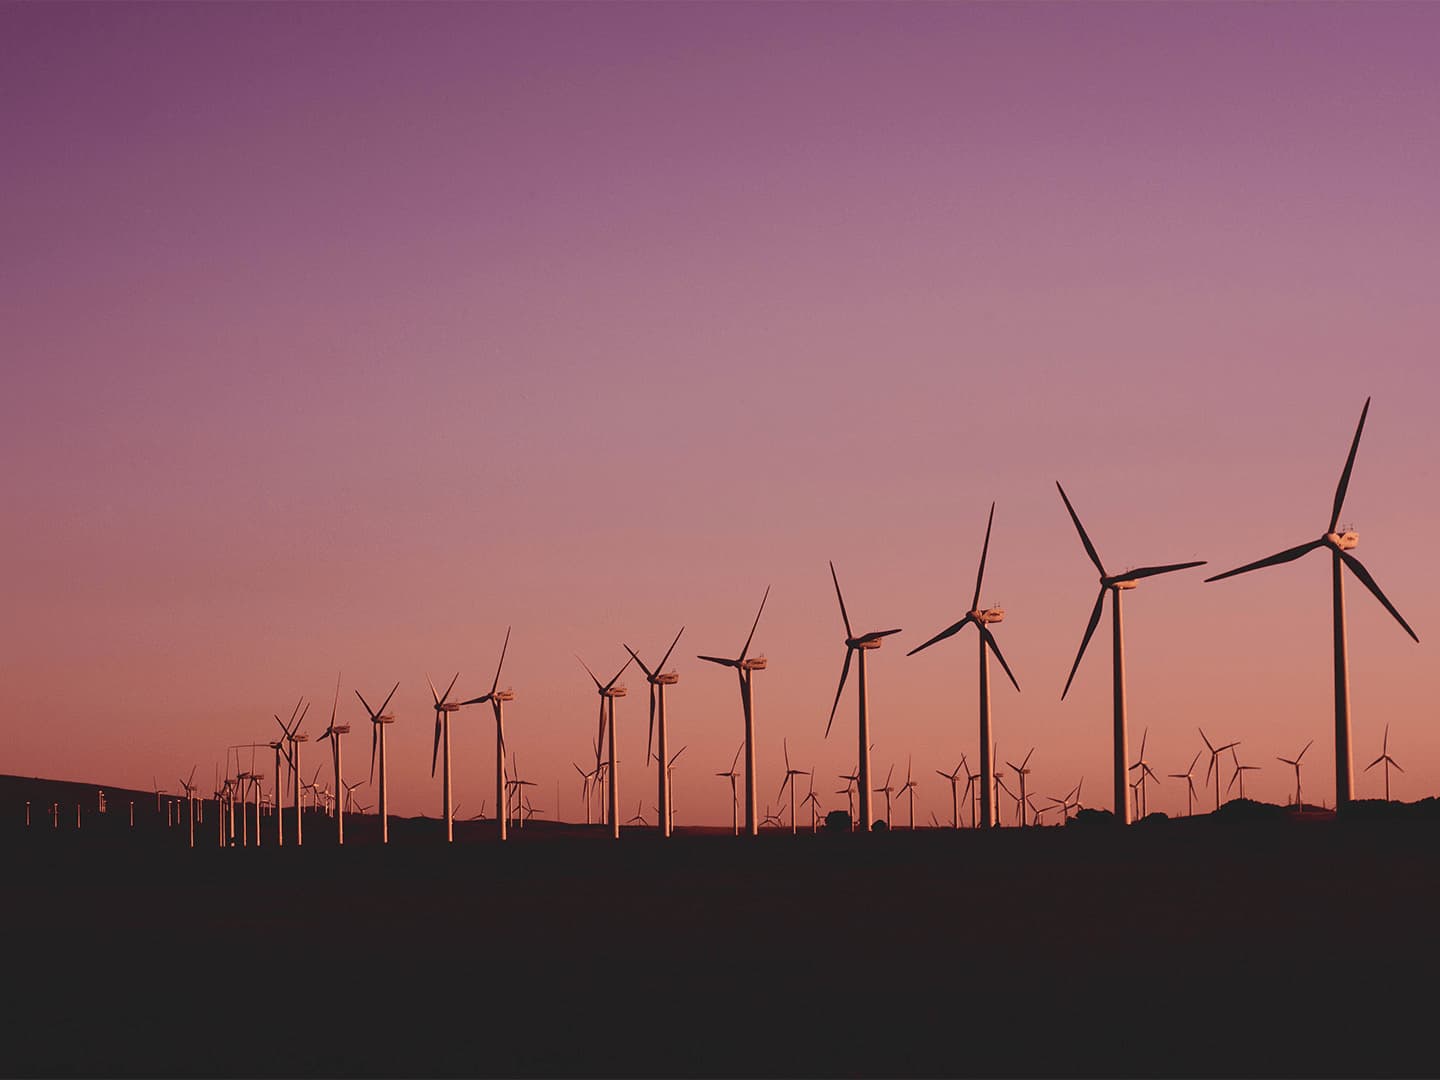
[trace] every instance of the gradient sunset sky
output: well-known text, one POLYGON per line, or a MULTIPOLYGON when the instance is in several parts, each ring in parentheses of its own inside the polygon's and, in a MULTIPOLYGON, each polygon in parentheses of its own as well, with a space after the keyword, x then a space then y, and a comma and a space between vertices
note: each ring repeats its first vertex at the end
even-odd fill
MULTIPOLYGON (((1160 774, 1183 771, 1207 734, 1239 745, 1248 795, 1283 802, 1294 775, 1275 759, 1306 744, 1306 799, 1334 801, 1328 559, 1322 555, 1213 585, 1201 578, 1321 535, 1363 401, 1374 395, 1343 518, 1361 533, 1359 556, 1421 637, 1417 646, 1353 580, 1347 582, 1357 797, 1378 797, 1381 730, 1389 723, 1394 798, 1440 794, 1440 579, 1440 393, 1440 65, 1440 6, 1423 4, 631 4, 11 4, 0 7, 0 310, 4 363, 0 772, 170 790, 194 764, 207 789, 228 744, 269 740, 302 694, 318 735, 340 671, 348 773, 368 766, 369 728, 352 690, 380 697, 399 679, 392 739, 392 812, 439 814, 426 673, 468 697, 487 690, 508 624, 509 741, 548 816, 581 817, 574 763, 589 759, 598 699, 575 654, 607 674, 623 662, 622 640, 655 658, 684 623, 670 705, 678 824, 729 824, 727 769, 743 732, 734 675, 693 657, 738 652, 766 585, 773 591, 755 639, 760 808, 777 803, 782 737, 832 809, 856 755, 854 686, 823 741, 845 636, 826 564, 834 559, 856 630, 905 628, 870 659, 875 772, 914 760, 920 817, 949 816, 949 786, 933 773, 977 752, 975 634, 904 656, 967 609, 990 501, 998 503, 983 602, 1008 610, 996 634, 1024 692, 996 683, 993 724, 1002 763, 1034 749, 1030 789, 1109 808, 1110 686, 1108 620, 1059 701, 1098 583, 1054 486, 1062 481, 1108 567, 1206 558, 1209 566, 1144 583, 1125 600, 1132 738, 1160 774)), ((454 774, 462 818, 493 802, 493 722, 477 708, 456 720, 454 774)), ((624 817, 641 797, 654 822, 642 677, 618 709, 624 817)), ((1183 813, 1184 786, 1167 781, 1150 808, 1183 813)))

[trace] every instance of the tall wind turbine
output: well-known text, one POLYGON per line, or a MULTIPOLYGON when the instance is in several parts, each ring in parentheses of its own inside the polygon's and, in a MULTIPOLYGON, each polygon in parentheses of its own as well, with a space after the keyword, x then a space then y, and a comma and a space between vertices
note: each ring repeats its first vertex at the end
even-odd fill
POLYGON ((1244 800, 1243 779, 1243 771, 1258 771, 1261 766, 1243 765, 1238 760, 1238 756, 1232 747, 1231 753, 1234 766, 1231 781, 1227 788, 1227 794, 1229 789, 1239 782, 1239 798, 1244 800))
POLYGON ((753 672, 767 668, 767 659, 763 656, 748 658, 748 651, 770 590, 767 586, 750 633, 738 657, 733 659, 699 655, 699 659, 736 669, 739 682, 744 716, 744 743, 747 766, 745 782, 746 811, 745 828, 746 834, 753 837, 758 835, 758 826, 755 778, 753 672))
POLYGON ((189 847, 194 848, 195 814, 195 801, 194 797, 196 788, 193 783, 194 772, 198 766, 193 766, 188 780, 180 780, 188 803, 189 815, 189 847))
POLYGON ((1128 755, 1122 608, 1121 595, 1124 590, 1134 589, 1139 579, 1204 565, 1204 560, 1137 568, 1117 575, 1108 575, 1095 548, 1062 487, 1057 480, 1057 487, 1089 557, 1099 572, 1100 588, 1081 645, 1062 694, 1062 702, 1066 696, 1087 646, 1100 620, 1107 591, 1112 596, 1114 745, 1113 750, 1114 776, 1114 811, 1116 818, 1128 825, 1131 820, 1130 807, 1127 795, 1128 755))
POLYGON ((1313 743, 1312 738, 1297 755, 1295 759, 1288 759, 1277 756, 1277 759, 1293 767, 1296 775, 1296 809, 1299 813, 1303 808, 1301 797, 1301 780, 1300 776, 1301 762, 1305 753, 1313 743))
POLYGON ((1016 773, 1018 784, 1020 790, 1018 798, 1021 809, 1021 819, 1020 823, 1022 827, 1026 824, 1024 810, 1026 806, 1027 794, 1026 796, 1027 783, 1026 778, 1031 771, 1028 767, 1028 762, 1034 751, 1033 747, 1027 753, 1018 766, 1013 763, 1007 762, 1008 766, 1016 773))
POLYGON ((609 732, 608 747, 609 822, 613 838, 619 839, 620 833, 618 783, 614 715, 614 702, 616 698, 626 696, 626 688, 616 683, 632 661, 628 659, 607 684, 603 684, 578 656, 581 663, 594 682, 600 698, 599 724, 600 728, 599 737, 604 740, 607 727, 609 732))
POLYGON ((1146 785, 1147 780, 1155 780, 1158 784, 1158 779, 1145 757, 1145 748, 1148 732, 1148 727, 1142 734, 1142 743, 1137 761, 1129 767, 1132 771, 1138 770, 1136 785, 1137 798, 1136 812, 1142 820, 1148 814, 1148 803, 1146 785))
POLYGON ((689 744, 685 744, 675 754, 671 756, 665 771, 665 789, 667 796, 667 805, 668 817, 665 823, 665 831, 663 835, 672 835, 674 824, 674 807, 673 774, 677 761, 689 744))
POLYGON ((458 677, 458 671, 442 696, 437 692, 427 673, 427 682, 432 692, 435 721, 434 741, 432 749, 432 779, 435 773, 437 758, 443 738, 444 755, 443 760, 443 782, 444 821, 447 842, 453 842, 453 815, 449 715, 459 709, 459 704, 448 699, 458 677))
POLYGON ((649 733, 647 737, 647 764, 651 757, 651 740, 655 737, 658 704, 658 750, 656 755, 658 778, 658 801, 657 810, 661 837, 671 837, 673 816, 670 811, 668 740, 665 706, 665 686, 678 683, 678 672, 664 672, 664 666, 684 630, 682 626, 659 663, 653 670, 645 665, 636 652, 627 645, 623 646, 645 674, 649 685, 649 733))
POLYGON ((1294 560, 1314 549, 1329 548, 1331 553, 1332 577, 1336 788, 1336 808, 1339 813, 1352 799, 1353 777, 1347 647, 1342 565, 1348 568, 1400 624, 1409 636, 1418 643, 1418 637, 1357 558, 1349 553, 1358 543, 1358 533, 1352 530, 1336 531, 1370 401, 1367 397, 1336 492, 1326 532, 1319 538, 1207 579, 1213 581, 1294 560))
POLYGON ((337 673, 337 685, 332 710, 332 716, 329 725, 316 741, 330 740, 337 798, 335 813, 337 828, 337 845, 344 846, 344 803, 337 796, 344 791, 342 765, 341 736, 350 732, 350 725, 346 724, 336 725, 336 717, 341 679, 337 673))
POLYGON ((1388 723, 1385 728, 1382 744, 1382 754, 1373 761, 1366 767, 1366 771, 1378 764, 1383 764, 1385 801, 1390 802, 1389 771, 1392 766, 1403 773, 1403 769, 1388 753, 1388 723))
POLYGON ((1018 692, 1018 683, 1005 660, 989 627, 1003 620, 1006 612, 999 608, 980 609, 979 603, 995 507, 992 502, 970 610, 958 621, 906 655, 914 655, 928 647, 955 634, 967 624, 976 625, 979 641, 980 777, 980 783, 987 796, 982 802, 982 823, 987 829, 995 824, 993 799, 988 793, 993 792, 994 756, 991 727, 988 653, 992 650, 1018 692))
MULTIPOLYGON (((514 699, 514 691, 508 688, 503 690, 497 689, 508 645, 511 628, 507 627, 501 655, 490 692, 459 704, 463 706, 484 703, 491 703, 496 727, 496 789, 497 807, 504 805, 505 785, 505 748, 503 718, 503 704, 514 699)), ((497 835, 500 840, 506 840, 508 835, 507 814, 497 813, 497 835)))
POLYGON ((398 680, 377 711, 372 709, 357 688, 356 693, 372 723, 372 754, 370 772, 370 778, 374 777, 378 748, 379 770, 379 783, 378 810, 381 821, 381 834, 382 844, 388 843, 388 812, 385 726, 394 722, 394 716, 384 711, 398 688, 398 680))
POLYGON ((909 808, 909 830, 914 831, 914 800, 917 783, 912 779, 911 770, 912 761, 907 758, 907 772, 905 782, 895 794, 900 795, 908 794, 909 808))
POLYGON ((872 806, 870 795, 870 753, 868 691, 866 652, 880 648, 884 638, 900 632, 899 628, 866 633, 857 637, 851 627, 834 566, 831 560, 830 567, 846 633, 845 645, 846 652, 838 687, 825 733, 827 739, 853 659, 858 653, 858 733, 859 745, 857 779, 860 793, 860 812, 862 832, 869 832, 873 823, 872 806))
POLYGON ((965 759, 962 754, 962 759, 952 773, 946 773, 941 770, 935 770, 937 774, 946 779, 950 784, 952 791, 952 827, 958 830, 959 826, 957 785, 961 771, 966 767, 965 759))
MULTIPOLYGON (((302 783, 299 768, 299 744, 308 740, 308 736, 299 734, 299 727, 308 712, 308 702, 301 710, 301 704, 297 703, 296 709, 292 714, 292 723, 288 726, 276 718, 284 733, 284 739, 290 746, 288 757, 293 776, 293 788, 295 819, 296 845, 300 847, 303 843, 303 816, 301 807, 302 783)), ((277 816, 282 812, 277 797, 277 816)), ((233 817, 232 819, 232 840, 233 838, 233 817)))
POLYGON ((891 820, 891 800, 893 793, 893 789, 891 781, 893 776, 893 763, 886 777, 884 785, 875 789, 875 793, 883 793, 885 797, 886 811, 885 822, 887 831, 893 828, 893 824, 891 820))

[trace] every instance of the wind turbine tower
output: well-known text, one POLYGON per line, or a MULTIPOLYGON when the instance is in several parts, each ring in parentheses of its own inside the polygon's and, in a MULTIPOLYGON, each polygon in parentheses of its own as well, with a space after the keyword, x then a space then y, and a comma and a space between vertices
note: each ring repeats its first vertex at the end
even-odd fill
POLYGON ((747 766, 745 782, 746 810, 745 832, 748 836, 757 837, 759 824, 756 803, 753 673, 767 668, 767 659, 763 656, 749 658, 748 651, 770 590, 767 586, 750 633, 738 657, 733 659, 701 655, 699 659, 720 665, 734 668, 737 672, 741 695, 745 729, 744 743, 747 766))

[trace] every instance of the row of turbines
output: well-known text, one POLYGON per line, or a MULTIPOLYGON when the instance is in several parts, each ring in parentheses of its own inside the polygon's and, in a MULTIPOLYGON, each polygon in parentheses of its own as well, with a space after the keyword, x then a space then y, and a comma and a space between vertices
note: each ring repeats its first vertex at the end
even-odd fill
MULTIPOLYGON (((1417 643, 1417 635, 1352 552, 1358 543, 1358 533, 1338 526, 1370 401, 1367 397, 1344 465, 1324 532, 1317 538, 1205 579, 1207 584, 1294 560, 1314 550, 1327 549, 1331 555, 1334 639, 1335 805, 1339 810, 1352 800, 1353 775, 1343 572, 1350 571, 1417 643)), ((1115 817, 1128 824, 1145 809, 1145 785, 1156 778, 1141 749, 1140 762, 1129 762, 1122 597, 1142 580, 1206 565, 1204 560, 1142 566, 1109 573, 1064 488, 1057 482, 1060 498, 1099 577, 1099 590, 1061 696, 1064 701, 1110 598, 1113 677, 1113 804, 1115 817)), ((673 833, 672 775, 679 754, 670 755, 665 690, 679 682, 678 672, 664 670, 684 631, 682 626, 657 664, 650 666, 626 643, 626 662, 605 682, 578 656, 600 699, 592 770, 580 770, 588 816, 590 791, 604 792, 602 819, 616 838, 621 830, 620 789, 615 740, 615 701, 627 694, 619 680, 633 662, 642 670, 649 686, 650 731, 645 762, 656 761, 656 818, 662 836, 673 833)), ((452 700, 458 672, 442 693, 430 682, 434 714, 432 777, 441 769, 445 839, 453 841, 450 717, 464 707, 489 705, 495 722, 495 822, 499 839, 507 839, 513 807, 519 802, 523 821, 523 780, 507 774, 504 706, 515 698, 513 689, 499 687, 511 632, 507 630, 490 690, 469 700, 452 700)), ((979 670, 979 767, 971 782, 982 792, 997 793, 1004 781, 996 775, 991 713, 990 658, 992 653, 1017 693, 1020 687, 991 629, 1005 619, 1004 609, 979 606, 996 507, 991 503, 970 607, 960 618, 906 654, 915 655, 973 626, 976 630, 979 670)), ((828 739, 853 665, 858 677, 857 762, 851 790, 859 799, 855 827, 869 832, 875 821, 872 795, 885 794, 889 819, 890 784, 872 785, 867 656, 900 628, 854 632, 833 561, 830 568, 845 633, 843 666, 825 733, 828 739)), ((735 671, 743 721, 743 740, 729 771, 717 774, 732 783, 733 828, 739 833, 738 760, 744 754, 744 833, 754 837, 766 820, 757 812, 754 673, 767 669, 766 657, 749 653, 770 592, 766 589, 747 637, 735 656, 697 655, 700 660, 735 671)), ((301 700, 287 722, 275 717, 282 734, 267 745, 275 751, 275 808, 279 812, 282 765, 292 774, 296 843, 302 842, 300 747, 309 738, 298 731, 309 707, 301 700)), ((395 720, 386 710, 399 685, 398 681, 376 709, 356 690, 372 726, 371 778, 378 767, 378 807, 382 842, 389 842, 385 728, 395 720)), ((337 793, 354 790, 343 786, 341 740, 351 727, 336 722, 340 687, 338 678, 330 723, 316 741, 329 741, 337 793)), ((998 824, 998 797, 977 798, 981 828, 998 824)), ((1214 746, 1205 738, 1218 793, 1217 755, 1239 743, 1214 746)), ((339 840, 343 844, 345 800, 336 796, 334 813, 339 840)), ((1025 820, 1025 765, 1013 765, 1021 791, 1019 816, 1025 820)), ((790 768, 787 743, 783 794, 804 771, 790 768)), ((1078 785, 1064 799, 1051 800, 1070 810, 1078 804, 1078 785)), ((1232 786, 1252 768, 1235 758, 1232 786)), ((1371 766, 1385 763, 1388 800, 1389 754, 1387 747, 1371 766)), ((1300 751, 1295 759, 1279 759, 1296 768, 1298 807, 1300 751)), ((254 785, 257 816, 259 775, 244 777, 254 785)), ((1169 775, 1188 782, 1194 795, 1189 771, 1169 775)), ((193 802, 193 776, 182 784, 193 802)), ((947 776, 953 786, 959 782, 959 768, 947 776)), ((907 778, 906 790, 913 801, 915 787, 907 778)))

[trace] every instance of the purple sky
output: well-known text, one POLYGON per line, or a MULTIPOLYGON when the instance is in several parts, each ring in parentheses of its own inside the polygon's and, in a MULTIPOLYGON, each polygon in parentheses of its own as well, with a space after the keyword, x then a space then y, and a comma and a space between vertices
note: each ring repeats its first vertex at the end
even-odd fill
MULTIPOLYGON (((512 623, 510 740, 547 809, 578 815, 570 762, 589 756, 596 698, 573 652, 598 669, 619 666, 622 639, 653 656, 685 622, 672 708, 679 824, 729 821, 726 768, 742 731, 734 680, 693 655, 738 650, 765 585, 775 590, 755 642, 773 665, 758 678, 761 808, 779 786, 781 737, 833 808, 834 775, 854 765, 854 690, 821 741, 844 647, 825 560, 835 559, 856 627, 905 627, 871 665, 876 770, 914 755, 923 811, 948 812, 948 788, 932 772, 976 751, 974 640, 967 635, 907 661, 903 653, 964 613, 990 501, 999 502, 985 598, 1011 613, 997 633, 1024 691, 997 690, 994 725, 1003 761, 1035 746, 1033 784, 1049 796, 1075 785, 1108 807, 1109 638, 1098 634, 1067 701, 1058 699, 1095 593, 1094 575, 1053 487, 1063 481, 1108 565, 1206 558, 1210 568, 1145 584, 1126 602, 1132 730, 1161 774, 1183 770, 1207 732, 1242 744, 1249 793, 1280 802, 1291 780, 1279 762, 1309 740, 1307 794, 1332 800, 1328 568, 1320 557, 1205 587, 1200 578, 1319 535, 1363 400, 1375 396, 1344 516, 1363 536, 1358 553, 1422 638, 1416 647, 1358 585, 1349 591, 1357 794, 1377 795, 1380 730, 1390 721, 1396 798, 1440 789, 1440 734, 1431 722, 1440 613, 1432 540, 1437 531, 1437 235, 1440 231, 1440 6, 1418 4, 413 4, 0 6, 0 312, 7 376, 0 400, 3 590, 0 771, 145 786, 223 760, 226 744, 269 739, 300 694, 324 714, 341 669, 351 762, 367 763, 358 702, 400 680, 391 806, 436 814, 426 671, 471 695, 488 687, 501 638, 512 623)), ((489 717, 473 715, 456 732, 456 786, 468 814, 493 790, 489 717)), ((626 818, 643 790, 644 682, 633 678, 620 714, 626 818)), ((1183 810, 1183 787, 1171 785, 1150 806, 1183 810)))

